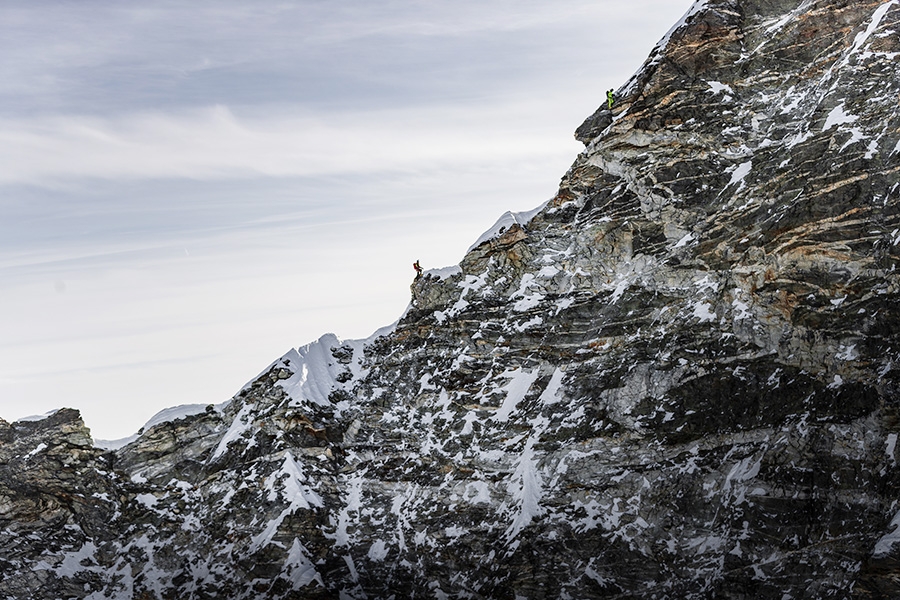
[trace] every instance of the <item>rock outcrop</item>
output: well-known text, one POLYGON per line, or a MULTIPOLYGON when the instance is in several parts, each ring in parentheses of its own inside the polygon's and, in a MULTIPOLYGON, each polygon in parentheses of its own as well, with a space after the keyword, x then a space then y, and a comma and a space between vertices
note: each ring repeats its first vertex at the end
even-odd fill
POLYGON ((900 0, 701 0, 661 42, 638 73, 576 131, 585 146, 549 203, 530 214, 507 214, 454 268, 428 273, 412 285, 412 304, 397 324, 365 341, 342 342, 331 335, 282 357, 229 402, 148 427, 136 441, 114 452, 94 448, 76 412, 65 409, 42 421, 0 425, 0 596, 12 598, 530 598, 900 598, 900 363, 900 73, 900 0))

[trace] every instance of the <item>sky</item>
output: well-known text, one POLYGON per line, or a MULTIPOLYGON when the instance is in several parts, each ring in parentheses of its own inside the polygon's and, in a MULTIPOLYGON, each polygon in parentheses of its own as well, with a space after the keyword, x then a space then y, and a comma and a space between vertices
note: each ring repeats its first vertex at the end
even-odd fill
POLYGON ((223 403, 285 352, 332 332, 344 339, 364 338, 399 319, 408 304, 415 259, 427 269, 458 264, 468 247, 506 211, 530 210, 550 198, 583 146, 572 138, 575 128, 638 69, 654 46, 689 8, 692 0, 453 0, 355 0, 119 2, 86 0, 5 0, 0 6, 0 328, 0 418, 10 421, 64 407, 77 408, 97 440, 130 436, 161 409, 183 404, 223 403))

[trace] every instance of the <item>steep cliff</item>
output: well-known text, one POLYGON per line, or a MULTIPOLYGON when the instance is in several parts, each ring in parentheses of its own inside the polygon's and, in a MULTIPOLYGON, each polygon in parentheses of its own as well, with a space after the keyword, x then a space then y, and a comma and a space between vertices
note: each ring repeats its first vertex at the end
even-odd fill
POLYGON ((506 215, 472 247, 458 267, 428 273, 412 285, 412 303, 398 323, 367 340, 344 342, 329 336, 283 356, 225 405, 175 413, 118 451, 94 449, 76 412, 63 410, 42 421, 0 425, 0 596, 15 598, 893 598, 900 597, 900 474, 896 447, 900 425, 900 73, 900 0, 700 0, 662 41, 638 73, 576 131, 585 146, 551 200, 531 213, 506 215))

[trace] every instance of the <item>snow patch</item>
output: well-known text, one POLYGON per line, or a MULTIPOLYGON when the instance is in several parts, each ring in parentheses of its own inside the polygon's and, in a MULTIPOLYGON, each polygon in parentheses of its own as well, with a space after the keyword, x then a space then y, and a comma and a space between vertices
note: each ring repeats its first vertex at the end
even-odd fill
POLYGON ((242 437, 246 431, 250 429, 253 420, 251 415, 252 407, 250 404, 244 404, 232 422, 228 430, 220 441, 212 457, 213 461, 225 453, 230 443, 242 437))
POLYGON ((489 486, 486 482, 476 480, 466 485, 466 491, 464 495, 467 501, 473 504, 477 504, 481 503, 488 504, 492 503, 489 486))
POLYGON ((686 246, 696 239, 693 233, 687 233, 673 246, 673 250, 679 248, 686 246))
POLYGON ((896 433, 892 433, 887 436, 886 441, 886 449, 885 449, 887 457, 891 460, 892 464, 896 466, 897 462, 896 457, 896 447, 898 436, 896 433))
POLYGON ((733 93, 732 89, 729 85, 716 81, 708 81, 707 83, 710 87, 714 95, 722 92, 733 93))
POLYGON ((755 49, 754 53, 758 51, 767 43, 772 39, 772 34, 773 34, 781 29, 791 21, 796 19, 798 14, 799 14, 806 10, 815 0, 805 0, 802 4, 786 15, 782 17, 773 24, 766 28, 767 39, 755 49))
POLYGON ((459 299, 455 303, 455 304, 445 311, 435 311, 434 315, 439 324, 442 324, 446 319, 457 315, 467 308, 470 303, 465 299, 470 292, 476 292, 487 285, 487 271, 478 276, 470 275, 466 276, 464 280, 457 283, 457 287, 462 289, 459 299))
POLYGON ((94 447, 107 450, 117 450, 137 440, 140 437, 137 433, 130 436, 113 440, 98 439, 94 440, 94 447))
POLYGON ((543 324, 543 319, 539 316, 535 316, 527 321, 513 324, 513 328, 520 333, 524 332, 526 330, 539 325, 543 324))
POLYGON ((792 92, 794 88, 792 86, 785 95, 782 101, 783 105, 781 109, 780 114, 784 115, 792 112, 798 108, 804 96, 802 95, 793 95, 792 92))
POLYGON ((142 428, 144 432, 160 424, 177 420, 204 413, 210 405, 208 404, 187 404, 164 409, 155 414, 142 428))
POLYGON ((558 368, 556 368, 547 386, 539 398, 539 401, 545 406, 549 406, 558 403, 560 400, 560 394, 563 389, 563 378, 564 374, 562 370, 558 368))
POLYGON ((858 128, 850 128, 851 138, 842 145, 839 152, 843 152, 846 148, 859 141, 866 139, 865 134, 858 128))
POLYGON ((357 472, 347 479, 342 487, 346 490, 345 499, 345 504, 339 513, 334 533, 328 536, 333 538, 336 546, 349 546, 351 542, 351 536, 348 530, 353 519, 353 512, 358 518, 362 503, 362 490, 365 474, 364 472, 357 472))
POLYGON ((584 570, 584 575, 594 581, 601 586, 608 586, 609 581, 605 578, 598 572, 592 566, 596 558, 591 558, 588 564, 584 570))
POLYGON ((307 478, 301 467, 290 452, 285 452, 285 457, 280 469, 269 475, 265 482, 265 488, 268 492, 268 501, 275 501, 280 497, 285 501, 289 500, 291 513, 297 508, 310 509, 314 506, 324 507, 322 498, 314 491, 306 485, 307 478), (276 483, 280 483, 281 488, 280 492, 276 487, 276 483))
POLYGON ((159 501, 153 494, 147 493, 143 493, 135 496, 135 501, 144 506, 148 508, 152 509, 154 505, 159 501))
POLYGON ((497 411, 490 419, 499 422, 504 422, 508 421, 511 414, 515 411, 517 406, 525 397, 528 391, 538 376, 538 370, 536 369, 530 372, 525 372, 518 368, 512 371, 507 371, 499 376, 510 379, 509 383, 503 388, 507 393, 503 403, 497 411))
POLYGON ((747 175, 751 172, 753 166, 752 161, 747 161, 737 166, 732 173, 732 176, 727 187, 737 183, 739 186, 737 191, 739 191, 745 187, 745 183, 744 181, 747 175))
POLYGON ((534 446, 548 424, 545 418, 539 417, 534 420, 532 431, 516 463, 516 468, 507 489, 517 508, 511 523, 505 533, 507 542, 512 542, 521 530, 528 526, 534 519, 542 515, 544 510, 540 505, 543 493, 543 480, 538 470, 537 458, 534 446))
POLYGON ((667 46, 673 34, 677 31, 694 15, 700 12, 706 8, 708 4, 708 0, 696 0, 692 6, 688 10, 675 25, 671 27, 667 33, 663 37, 656 45, 654 51, 651 55, 657 54, 656 63, 660 60, 663 52, 667 46))
POLYGON ((878 152, 878 141, 873 140, 868 143, 866 152, 863 159, 869 160, 873 158, 878 152))
POLYGON ((698 280, 693 283, 701 292, 709 290, 714 293, 718 291, 719 287, 719 283, 712 278, 710 274, 706 274, 703 278, 698 280))
POLYGON ((40 415, 35 415, 23 417, 16 420, 15 422, 34 422, 43 420, 50 417, 63 409, 55 409, 40 415))
POLYGON ((558 315, 562 311, 572 306, 575 302, 575 298, 570 295, 569 297, 563 298, 557 301, 556 308, 554 315, 558 315))
POLYGON ((889 532, 880 538, 877 542, 872 555, 876 558, 881 558, 889 554, 893 551, 893 547, 900 541, 900 510, 894 516, 888 527, 889 532))
POLYGON ((368 554, 369 559, 378 562, 383 562, 389 553, 385 541, 378 539, 370 547, 368 554))
POLYGON ((900 4, 900 0, 891 0, 878 7, 873 14, 872 20, 866 30, 858 34, 855 38, 854 43, 848 54, 842 62, 842 65, 846 65, 852 55, 859 51, 872 34, 877 30, 886 14, 891 7, 900 4))
POLYGON ((471 434, 474 430, 473 423, 478 420, 478 415, 473 411, 469 411, 463 418, 464 425, 459 435, 464 436, 471 434))
MULTIPOLYGON (((787 142, 786 146, 789 150, 813 137, 813 133, 807 131, 805 132, 799 132, 787 142)), ((791 159, 787 159, 783 164, 786 164, 791 159)))
POLYGON ((456 275, 462 273, 461 267, 457 265, 447 267, 425 270, 424 275, 435 277, 440 280, 444 280, 456 275))
POLYGON ((468 248, 467 253, 484 243, 499 236, 502 232, 507 230, 514 225, 518 225, 524 228, 535 216, 545 208, 549 201, 547 200, 537 207, 529 211, 517 212, 508 211, 501 216, 494 225, 482 234, 473 245, 468 248))
POLYGON ((732 100, 733 90, 729 85, 716 81, 708 81, 707 83, 710 87, 712 94, 715 95, 723 94, 722 102, 728 102, 732 100))
POLYGON ((27 454, 25 455, 24 459, 26 460, 34 456, 44 450, 48 447, 46 443, 41 443, 27 454))
MULTIPOLYGON (((172 422, 206 412, 211 407, 220 412, 220 414, 226 402, 218 405, 202 404, 189 404, 172 407, 161 410, 152 417, 141 427, 140 432, 145 433, 154 427, 163 423, 172 422)), ((113 440, 94 440, 94 447, 110 450, 115 450, 123 447, 137 440, 141 436, 137 433, 133 435, 113 440)))
POLYGON ((856 348, 856 344, 848 345, 841 345, 839 348, 835 358, 842 361, 849 361, 854 360, 858 357, 858 353, 855 348, 856 348))
POLYGON ((859 118, 854 115, 845 112, 843 104, 841 104, 833 108, 829 113, 827 117, 822 132, 827 131, 833 127, 854 122, 859 118))
POLYGON ((790 13, 783 17, 778 21, 774 24, 770 26, 766 29, 766 34, 771 34, 783 28, 788 22, 794 18, 794 14, 790 13))
MULTIPOLYGON (((510 298, 520 297, 521 299, 514 304, 513 309, 518 312, 524 312, 538 306, 545 297, 543 293, 537 292, 529 293, 529 289, 535 284, 536 276, 530 273, 525 273, 521 279, 519 289, 510 296, 510 298)), ((545 272, 546 266, 538 275, 545 272)))
POLYGON ((759 473, 763 456, 761 456, 755 458, 751 456, 746 457, 734 465, 726 477, 725 483, 726 487, 733 481, 740 482, 744 482, 754 479, 759 473))
POLYGON ((62 561, 58 564, 54 570, 57 576, 73 578, 79 573, 86 571, 101 573, 105 571, 96 564, 95 555, 97 548, 93 542, 85 542, 78 551, 65 553, 62 561), (94 562, 95 564, 87 567, 84 562, 94 562))
POLYGON ((525 296, 516 302, 513 306, 513 310, 517 312, 524 312, 529 310, 538 306, 545 297, 543 294, 537 293, 525 296))
POLYGON ((621 297, 630 285, 630 281, 627 279, 621 279, 616 285, 610 298, 610 304, 615 304, 621 297))
POLYGON ((711 305, 706 302, 699 302, 694 305, 692 315, 700 320, 701 323, 706 322, 715 321, 717 317, 711 305))
POLYGON ((342 340, 330 332, 315 341, 299 348, 288 352, 281 360, 293 373, 290 378, 278 382, 292 400, 294 405, 302 405, 309 402, 328 407, 335 407, 328 396, 336 389, 343 389, 352 383, 352 379, 342 382, 337 379, 348 372, 355 378, 361 374, 359 359, 363 355, 364 346, 368 340, 342 340), (340 363, 332 353, 332 348, 349 347, 353 351, 351 361, 347 364, 340 363))
POLYGON ((294 538, 293 543, 283 566, 283 571, 287 571, 290 573, 289 578, 295 591, 307 586, 314 581, 324 588, 324 584, 322 579, 315 568, 309 557, 309 552, 297 538, 294 538))

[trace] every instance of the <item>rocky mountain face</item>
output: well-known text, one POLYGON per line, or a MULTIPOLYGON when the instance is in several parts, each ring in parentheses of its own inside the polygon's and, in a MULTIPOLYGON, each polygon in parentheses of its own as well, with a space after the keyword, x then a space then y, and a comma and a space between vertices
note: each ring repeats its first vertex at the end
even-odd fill
POLYGON ((700 0, 661 43, 638 73, 576 131, 585 148, 563 178, 557 195, 534 213, 505 215, 454 268, 428 273, 413 283, 411 306, 397 324, 363 341, 342 342, 331 335, 285 355, 223 406, 189 410, 149 427, 132 443, 115 451, 96 448, 76 411, 62 410, 43 420, 0 424, 0 598, 173 599, 591 598, 704 599, 899 598, 900 594, 900 272, 900 0, 700 0))

